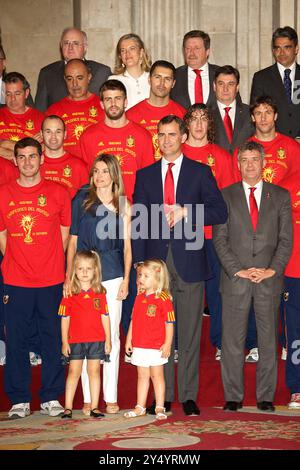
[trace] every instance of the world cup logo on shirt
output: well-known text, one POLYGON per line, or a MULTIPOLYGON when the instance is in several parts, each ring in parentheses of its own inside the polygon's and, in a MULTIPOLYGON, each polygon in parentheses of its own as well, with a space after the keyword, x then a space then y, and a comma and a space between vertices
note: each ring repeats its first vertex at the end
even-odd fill
POLYGON ((263 180, 267 182, 272 183, 274 178, 276 175, 275 170, 271 168, 264 168, 262 176, 263 180))
POLYGON ((158 142, 158 135, 156 134, 155 133, 152 137, 152 142, 154 149, 154 156, 156 160, 160 159, 161 157, 161 155, 158 142))
POLYGON ((152 304, 149 304, 147 310, 146 315, 150 317, 154 317, 156 314, 156 312, 157 306, 152 304))
POLYGON ((212 154, 209 154, 207 158, 207 162, 208 166, 212 167, 213 166, 215 165, 215 160, 212 154))
POLYGON ((77 125, 74 130, 74 138, 75 136, 76 140, 80 140, 79 139, 81 135, 84 131, 85 129, 83 125, 77 125))
POLYGON ((23 216, 21 221, 21 225, 24 231, 25 235, 24 242, 28 244, 31 244, 33 241, 32 236, 31 238, 32 228, 35 222, 34 219, 34 218, 29 215, 24 215, 26 216, 23 216))
POLYGON ((33 120, 30 120, 26 121, 26 129, 29 130, 33 130, 34 128, 34 124, 33 120))

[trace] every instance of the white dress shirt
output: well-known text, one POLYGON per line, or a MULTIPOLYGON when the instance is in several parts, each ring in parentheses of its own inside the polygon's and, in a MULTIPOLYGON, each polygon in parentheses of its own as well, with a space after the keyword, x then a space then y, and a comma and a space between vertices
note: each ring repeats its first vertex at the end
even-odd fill
POLYGON ((279 63, 277 62, 278 71, 279 71, 282 81, 283 83, 284 79, 284 73, 286 69, 290 69, 291 71, 290 75, 289 76, 291 80, 292 84, 292 90, 294 90, 295 78, 296 66, 296 62, 295 62, 289 67, 285 67, 279 63))
POLYGON ((115 75, 111 75, 108 79, 113 79, 121 81, 125 85, 127 93, 127 99, 128 103, 126 109, 126 111, 141 101, 149 98, 150 94, 150 85, 148 80, 149 72, 143 72, 141 76, 137 78, 132 77, 126 70, 123 74, 115 75))
POLYGON ((229 115, 231 119, 232 125, 232 129, 234 129, 235 118, 236 110, 236 100, 234 100, 231 104, 227 105, 225 105, 222 103, 218 101, 217 102, 218 107, 221 115, 222 121, 224 120, 225 112, 224 108, 227 107, 231 107, 230 112, 229 110, 229 115))
POLYGON ((176 203, 176 193, 178 180, 181 167, 183 159, 183 154, 181 154, 175 161, 171 162, 170 162, 163 157, 161 159, 162 165, 161 163, 162 180, 163 188, 163 192, 164 194, 164 189, 165 179, 168 168, 169 163, 174 163, 174 165, 172 168, 173 177, 174 181, 175 201, 176 203))
POLYGON ((250 207, 249 198, 250 192, 249 188, 254 187, 257 189, 254 192, 254 196, 257 204, 258 210, 260 209, 261 197, 262 196, 263 180, 260 180, 256 185, 252 186, 243 181, 242 180, 243 187, 245 194, 249 212, 250 214, 250 207))
MULTIPOLYGON (((208 99, 210 90, 209 75, 209 69, 207 61, 203 66, 198 69, 203 71, 201 73, 202 86, 203 102, 206 103, 208 99)), ((195 85, 196 75, 192 68, 188 66, 188 91, 191 103, 191 104, 195 104, 195 85)))

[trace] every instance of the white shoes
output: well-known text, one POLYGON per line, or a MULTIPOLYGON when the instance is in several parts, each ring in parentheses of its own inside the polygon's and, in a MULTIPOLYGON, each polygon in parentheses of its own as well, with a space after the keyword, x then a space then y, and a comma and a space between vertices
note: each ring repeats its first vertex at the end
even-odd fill
POLYGON ((221 349, 217 348, 216 349, 215 360, 218 361, 222 360, 221 359, 221 349))
POLYGON ((300 411, 300 393, 295 393, 291 395, 291 400, 288 405, 288 409, 299 409, 300 411))
POLYGON ((287 349, 283 347, 282 346, 282 350, 281 359, 283 360, 287 360, 287 349))
POLYGON ((258 348, 252 348, 251 350, 250 348, 249 354, 246 356, 245 361, 245 362, 250 363, 254 363, 258 362, 259 358, 258 348))
POLYGON ((54 417, 64 413, 64 409, 57 400, 54 400, 42 403, 41 402, 40 409, 40 413, 44 415, 48 415, 54 417))
POLYGON ((12 419, 25 418, 25 417, 30 415, 30 404, 28 403, 20 403, 13 405, 12 408, 11 408, 8 413, 8 417, 12 419))
POLYGON ((42 361, 41 357, 40 355, 35 353, 36 352, 30 352, 29 355, 31 366, 36 366, 41 365, 42 361))

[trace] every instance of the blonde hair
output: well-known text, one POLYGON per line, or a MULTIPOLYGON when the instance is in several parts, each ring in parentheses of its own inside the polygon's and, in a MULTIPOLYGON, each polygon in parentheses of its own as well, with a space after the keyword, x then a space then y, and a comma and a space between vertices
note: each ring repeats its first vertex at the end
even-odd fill
POLYGON ((119 40, 116 47, 115 60, 115 66, 114 73, 118 75, 118 74, 122 74, 126 71, 126 66, 122 63, 121 56, 121 45, 122 41, 126 40, 131 39, 135 41, 140 50, 143 49, 143 52, 141 66, 141 70, 144 72, 149 72, 152 63, 151 58, 149 53, 145 47, 144 43, 138 35, 133 33, 129 33, 122 36, 119 40))
POLYGON ((169 275, 167 267, 164 261, 160 259, 153 258, 146 260, 138 265, 138 268, 141 269, 144 267, 151 270, 155 273, 155 279, 157 283, 157 287, 155 291, 155 295, 159 297, 162 292, 166 293, 171 299, 172 297, 169 290, 169 286, 170 282, 169 279, 169 275))
POLYGON ((105 163, 109 171, 110 176, 112 180, 112 191, 113 195, 112 202, 118 214, 123 212, 120 207, 120 197, 124 197, 125 193, 123 181, 120 166, 117 159, 114 155, 108 154, 100 154, 94 161, 89 176, 90 180, 90 184, 87 197, 84 202, 83 206, 85 210, 90 211, 95 204, 99 203, 99 198, 97 194, 97 190, 94 181, 94 170, 97 163, 101 162, 105 163))
POLYGON ((95 251, 91 251, 85 250, 87 251, 80 251, 76 253, 73 261, 70 285, 71 283, 71 290, 72 294, 79 294, 82 290, 79 279, 78 279, 75 271, 76 269, 76 265, 82 260, 89 260, 93 261, 94 272, 94 276, 91 285, 91 289, 96 293, 106 293, 105 289, 101 283, 102 279, 102 275, 101 264, 99 256, 95 251))

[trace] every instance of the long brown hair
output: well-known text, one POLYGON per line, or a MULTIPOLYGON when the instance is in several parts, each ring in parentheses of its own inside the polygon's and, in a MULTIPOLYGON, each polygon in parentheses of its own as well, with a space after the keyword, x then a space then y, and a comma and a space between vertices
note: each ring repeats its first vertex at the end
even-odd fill
POLYGON ((99 204, 100 200, 97 194, 97 190, 94 183, 94 169, 96 168, 96 164, 100 162, 104 162, 108 168, 110 176, 112 180, 112 192, 113 194, 112 203, 116 210, 117 214, 122 214, 124 208, 120 206, 120 197, 125 196, 124 186, 122 177, 121 172, 120 166, 117 159, 114 155, 108 154, 100 154, 94 161, 89 176, 90 180, 90 184, 87 196, 83 204, 83 206, 86 211, 90 211, 95 204, 99 204))
POLYGON ((115 59, 115 63, 114 74, 122 74, 125 72, 126 68, 121 59, 121 44, 123 40, 131 39, 135 41, 139 49, 143 49, 141 68, 143 72, 148 72, 150 69, 152 61, 149 53, 145 47, 144 43, 138 35, 133 33, 129 33, 122 36, 119 40, 116 47, 115 59))
POLYGON ((96 293, 106 293, 106 289, 104 287, 101 283, 102 279, 102 275, 101 264, 99 256, 95 251, 91 251, 85 250, 87 251, 78 251, 75 255, 73 262, 71 276, 71 282, 70 280, 72 294, 79 294, 82 290, 79 279, 77 277, 75 270, 77 265, 82 259, 94 261, 93 262, 95 273, 94 277, 91 284, 91 289, 96 293))

